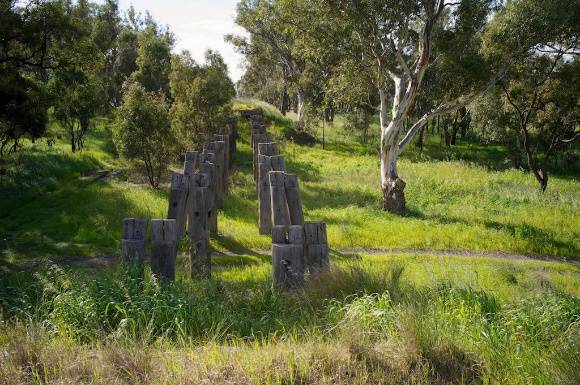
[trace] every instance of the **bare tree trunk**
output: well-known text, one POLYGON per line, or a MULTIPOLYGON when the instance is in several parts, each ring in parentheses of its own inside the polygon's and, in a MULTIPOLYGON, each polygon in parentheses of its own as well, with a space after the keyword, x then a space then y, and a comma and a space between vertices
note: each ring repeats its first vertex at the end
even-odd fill
POLYGON ((513 158, 514 168, 519 169, 521 168, 521 146, 520 139, 519 135, 516 134, 515 138, 515 142, 513 158))
POLYGON ((302 121, 303 117, 303 100, 302 95, 300 91, 298 91, 297 94, 297 107, 296 111, 297 115, 297 119, 299 122, 302 121))
POLYGON ((534 160, 531 148, 529 142, 529 135, 527 129, 527 123, 521 125, 521 131, 523 135, 523 146, 526 154, 528 166, 530 170, 534 175, 540 186, 542 192, 546 191, 548 180, 548 173, 546 170, 539 167, 534 160))
POLYGON ((71 149, 73 153, 76 152, 76 140, 75 135, 74 128, 70 130, 71 140, 71 149))
POLYGON ((405 182, 398 177, 397 168, 397 160, 399 149, 399 139, 404 121, 404 116, 401 112, 401 99, 404 95, 404 81, 400 78, 395 78, 395 94, 393 102, 392 115, 392 119, 387 124, 387 97, 384 90, 379 90, 380 100, 381 100, 380 111, 381 137, 381 183, 383 194, 383 209, 387 211, 401 215, 405 210, 405 198, 404 194, 405 182))
POLYGON ((449 143, 450 146, 455 146, 456 144, 457 134, 459 130, 459 126, 458 117, 459 112, 457 111, 455 114, 454 119, 452 125, 452 129, 450 138, 449 143))
POLYGON ((420 150, 420 153, 424 152, 423 151, 424 142, 425 132, 429 133, 428 132, 429 127, 428 122, 427 122, 424 127, 420 129, 419 134, 418 140, 417 144, 420 150))
POLYGON ((283 116, 285 116, 288 111, 288 97, 287 88, 285 84, 281 95, 280 106, 280 110, 283 116))

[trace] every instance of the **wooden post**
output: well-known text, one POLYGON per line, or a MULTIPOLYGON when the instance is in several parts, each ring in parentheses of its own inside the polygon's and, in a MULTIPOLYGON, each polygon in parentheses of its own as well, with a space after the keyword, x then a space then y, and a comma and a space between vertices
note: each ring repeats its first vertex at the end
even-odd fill
POLYGON ((137 268, 142 276, 144 263, 146 258, 146 254, 145 245, 147 229, 147 218, 127 218, 123 220, 123 225, 121 245, 121 259, 125 268, 137 268))
POLYGON ((184 175, 189 177, 193 174, 196 166, 197 152, 195 151, 187 151, 185 155, 185 158, 183 170, 184 175))
POLYGON ((270 171, 285 171, 284 156, 272 156, 258 155, 258 172, 259 170, 258 186, 259 234, 270 234, 272 227, 271 200, 270 188, 268 175, 270 171))
POLYGON ((189 178, 179 173, 172 173, 170 192, 168 213, 167 218, 176 220, 176 229, 175 233, 176 237, 176 241, 178 244, 185 232, 185 224, 187 199, 189 184, 189 178))
POLYGON ((328 245, 327 238, 326 226, 324 222, 310 222, 304 222, 305 244, 305 248, 306 252, 305 257, 305 263, 306 267, 310 272, 312 274, 328 270, 329 268, 328 245))
POLYGON ((237 116, 233 116, 229 118, 230 138, 230 146, 231 150, 230 152, 233 156, 237 151, 237 146, 238 132, 237 125, 238 119, 237 121, 237 116))
POLYGON ((229 136, 227 135, 214 135, 215 140, 218 141, 223 141, 224 143, 224 169, 225 173, 224 180, 225 185, 227 186, 230 166, 230 161, 231 153, 230 155, 229 136))
POLYGON ((258 143, 268 143, 272 142, 272 138, 270 134, 266 133, 258 133, 252 136, 252 143, 253 159, 254 181, 258 181, 258 166, 257 162, 259 153, 258 150, 258 143))
POLYGON ((207 143, 204 146, 204 152, 210 153, 214 153, 215 174, 216 196, 216 207, 221 209, 222 205, 222 196, 225 190, 224 180, 224 142, 218 141, 207 143))
POLYGON ((271 162, 269 156, 259 155, 258 164, 258 171, 259 175, 258 182, 258 210, 259 234, 267 234, 271 233, 272 229, 271 199, 270 194, 270 188, 268 175, 271 170, 271 162))
MULTIPOLYGON (((216 161, 220 166, 218 171, 222 179, 222 195, 227 191, 228 179, 228 175, 226 159, 226 143, 223 141, 215 141, 215 149, 216 161)), ((220 207, 222 206, 220 199, 220 207)))
POLYGON ((154 219, 152 222, 152 241, 151 264, 151 270, 153 274, 159 277, 163 280, 173 281, 175 278, 175 263, 177 248, 175 233, 176 229, 176 221, 173 219, 154 219))
POLYGON ((209 278, 211 266, 211 255, 209 247, 208 214, 209 192, 208 193, 209 177, 207 174, 194 174, 191 179, 190 188, 191 199, 188 208, 188 216, 190 219, 188 223, 188 233, 190 241, 190 272, 192 278, 200 277, 209 278))
POLYGON ((277 155, 277 144, 274 142, 268 142, 264 143, 258 143, 258 155, 262 155, 271 156, 277 155))
POLYGON ((274 226, 278 225, 282 225, 286 226, 290 224, 288 209, 286 201, 284 185, 285 173, 281 171, 269 171, 269 182, 271 197, 272 223, 274 226))
POLYGON ((258 230, 260 234, 269 234, 272 230, 272 217, 270 205, 270 187, 268 183, 268 172, 274 170, 270 161, 270 157, 277 154, 278 150, 276 144, 272 142, 266 143, 258 143, 257 147, 258 151, 257 166, 258 176, 255 180, 256 184, 256 190, 258 193, 258 230))
POLYGON ((208 175, 209 182, 208 189, 208 226, 211 236, 216 237, 218 229, 217 220, 216 193, 216 184, 215 180, 216 176, 215 169, 215 164, 209 160, 215 160, 215 157, 213 153, 208 153, 206 154, 202 154, 201 158, 200 169, 200 173, 208 175))
POLYGON ((284 183, 286 198, 289 212, 290 220, 291 225, 304 225, 304 219, 303 212, 300 195, 300 191, 298 185, 298 181, 296 175, 290 174, 285 174, 285 179, 284 183))
POLYGON ((304 234, 302 226, 274 226, 272 233, 273 240, 272 249, 272 274, 273 284, 275 288, 283 289, 298 288, 303 285, 304 267, 304 234))

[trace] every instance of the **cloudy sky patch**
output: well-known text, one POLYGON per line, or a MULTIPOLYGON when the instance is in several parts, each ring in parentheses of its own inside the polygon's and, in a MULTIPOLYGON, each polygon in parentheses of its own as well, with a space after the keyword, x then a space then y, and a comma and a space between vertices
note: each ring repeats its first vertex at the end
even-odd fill
POLYGON ((243 29, 236 25, 234 21, 237 0, 119 0, 119 6, 123 12, 131 5, 135 6, 136 11, 144 13, 147 9, 158 23, 169 26, 176 36, 175 51, 189 50, 194 59, 201 62, 206 49, 211 48, 220 52, 229 68, 230 75, 235 82, 241 77, 243 71, 241 67, 242 56, 234 52, 232 46, 224 41, 224 35, 230 33, 243 34, 243 29))

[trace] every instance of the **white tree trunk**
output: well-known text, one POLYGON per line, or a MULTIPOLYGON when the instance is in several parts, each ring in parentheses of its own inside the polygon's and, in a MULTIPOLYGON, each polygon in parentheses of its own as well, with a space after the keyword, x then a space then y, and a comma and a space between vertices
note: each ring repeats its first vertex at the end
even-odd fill
POLYGON ((297 121, 301 122, 303 117, 303 100, 302 95, 300 91, 298 91, 297 94, 297 121))
POLYGON ((383 209, 394 213, 403 214, 405 207, 404 189, 405 185, 404 181, 399 178, 397 170, 397 160, 399 152, 399 141, 404 119, 406 115, 405 106, 405 100, 406 86, 404 78, 400 77, 393 77, 395 85, 395 93, 392 106, 392 118, 387 123, 387 96, 384 90, 379 90, 380 102, 381 147, 380 149, 381 171, 381 183, 383 194, 383 209))

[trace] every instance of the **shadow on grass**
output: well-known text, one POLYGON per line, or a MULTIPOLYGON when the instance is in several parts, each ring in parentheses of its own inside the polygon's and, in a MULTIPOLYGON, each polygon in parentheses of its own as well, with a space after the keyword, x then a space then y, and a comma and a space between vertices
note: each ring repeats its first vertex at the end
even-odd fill
POLYGON ((232 253, 246 255, 258 258, 263 262, 269 262, 270 258, 268 255, 260 254, 255 251, 250 249, 240 242, 234 238, 230 236, 222 235, 216 239, 217 244, 232 253))
POLYGON ((20 207, 0 222, 7 235, 0 240, 0 258, 4 259, 11 255, 26 259, 55 256, 74 255, 89 255, 99 252, 114 252, 117 248, 120 237, 122 219, 126 217, 142 216, 146 217, 157 216, 162 213, 152 213, 146 208, 147 212, 131 198, 126 190, 120 190, 107 183, 92 183, 80 182, 68 183, 57 189, 27 202, 22 202, 16 197, 12 197, 12 201, 20 207))
MULTIPOLYGON (((238 193, 229 192, 224 196, 223 203, 223 212, 228 217, 239 221, 257 226, 258 220, 257 198, 250 199, 246 196, 241 196, 242 194, 238 193)), ((243 195, 251 195, 253 192, 245 191, 244 190, 243 195)))
POLYGON ((330 188, 319 185, 315 185, 317 186, 301 190, 301 196, 306 210, 326 208, 342 208, 350 206, 376 208, 379 212, 380 202, 380 196, 367 190, 354 187, 346 187, 349 185, 339 188, 330 188))

